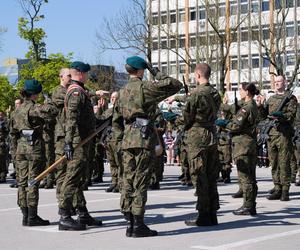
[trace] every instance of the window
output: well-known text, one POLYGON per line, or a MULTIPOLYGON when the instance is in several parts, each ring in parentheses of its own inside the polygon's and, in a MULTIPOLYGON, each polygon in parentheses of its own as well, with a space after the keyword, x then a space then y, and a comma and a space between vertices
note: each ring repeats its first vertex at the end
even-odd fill
POLYGON ((219 9, 219 13, 220 17, 222 17, 226 15, 226 13, 225 6, 221 6, 219 9))
POLYGON ((193 21, 191 20, 196 20, 196 11, 191 11, 190 14, 190 20, 193 21))
POLYGON ((176 74, 177 73, 177 69, 176 65, 171 65, 170 68, 170 74, 176 74))
POLYGON ((282 0, 275 0, 275 9, 279 9, 283 8, 282 4, 282 0))
POLYGON ((153 25, 158 25, 158 16, 153 16, 153 21, 152 19, 153 25))
POLYGON ((237 57, 231 57, 231 70, 237 70, 238 68, 238 64, 237 57))
POLYGON ((300 7, 300 0, 297 0, 297 7, 300 7))
POLYGON ((166 14, 162 14, 161 17, 161 24, 167 24, 167 15, 166 14))
POLYGON ((180 65, 179 68, 179 73, 183 74, 184 72, 185 74, 185 65, 180 65))
POLYGON ((293 8, 294 6, 294 0, 286 0, 286 8, 293 8))
POLYGON ((180 38, 179 41, 179 46, 180 48, 184 48, 185 46, 185 38, 180 38))
POLYGON ((259 68, 259 55, 258 54, 254 54, 253 56, 252 54, 252 68, 259 68))
POLYGON ((170 13, 170 23, 176 23, 176 13, 172 13, 171 15, 170 13))
POLYGON ((246 69, 249 68, 248 61, 248 57, 242 57, 241 60, 241 67, 242 69, 246 69))
POLYGON ((253 41, 258 40, 259 40, 260 34, 259 35, 259 30, 255 29, 253 29, 252 32, 252 39, 253 41))
POLYGON ((199 19, 202 20, 206 18, 206 15, 205 10, 200 10, 199 13, 199 19))
POLYGON ((153 50, 158 50, 158 42, 156 41, 154 42, 153 43, 153 50))
POLYGON ((170 41, 170 45, 171 49, 177 48, 176 47, 176 40, 175 39, 171 39, 170 41))
POLYGON ((263 67, 269 67, 270 65, 270 60, 269 62, 268 58, 263 58, 263 67))
POLYGON ((262 34, 263 40, 268 40, 270 37, 270 31, 267 29, 263 29, 263 33, 262 34))
POLYGON ((161 70, 162 73, 166 75, 169 73, 167 71, 168 69, 167 65, 162 65, 161 70))
POLYGON ((252 3, 251 6, 251 12, 254 13, 258 13, 259 11, 259 7, 258 2, 254 2, 256 3, 252 3))
POLYGON ((263 1, 262 4, 262 11, 269 11, 269 1, 263 1))
POLYGON ((179 22, 184 22, 185 20, 185 13, 180 13, 179 16, 179 22))
POLYGON ((287 26, 286 29, 286 37, 294 37, 294 27, 292 26, 287 26))
POLYGON ((199 36, 198 38, 198 42, 199 46, 207 45, 206 44, 206 37, 204 36, 199 36))
POLYGON ((248 31, 243 31, 241 34, 241 41, 243 42, 244 41, 248 41, 248 31))
POLYGON ((190 45, 191 47, 195 47, 196 45, 196 37, 191 37, 190 40, 190 45))
POLYGON ((295 59, 295 55, 289 54, 288 54, 286 58, 287 66, 291 66, 295 65, 296 61, 295 59))
POLYGON ((237 13, 237 5, 235 4, 231 4, 230 7, 230 14, 232 15, 236 15, 237 13))
POLYGON ((246 4, 241 4, 241 14, 245 14, 248 13, 248 3, 244 3, 246 4))
POLYGON ((167 42, 168 41, 165 40, 161 41, 161 47, 162 49, 166 49, 167 47, 167 42))
POLYGON ((231 41, 233 42, 237 42, 237 32, 232 32, 231 35, 231 41))

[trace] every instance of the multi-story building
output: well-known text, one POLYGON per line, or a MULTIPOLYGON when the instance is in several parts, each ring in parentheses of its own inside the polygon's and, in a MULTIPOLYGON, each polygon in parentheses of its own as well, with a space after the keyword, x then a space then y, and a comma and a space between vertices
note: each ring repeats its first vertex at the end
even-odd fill
POLYGON ((299 46, 300 42, 300 0, 191 0, 147 0, 148 15, 152 33, 152 63, 163 71, 181 80, 183 76, 194 84, 193 69, 197 62, 208 62, 213 68, 212 83, 217 85, 224 75, 227 90, 235 89, 238 83, 245 81, 257 83, 262 88, 269 88, 275 82, 273 73, 277 74, 276 68, 270 59, 278 65, 281 63, 285 76, 290 77, 294 69, 300 54, 299 46), (221 70, 223 65, 226 70, 221 70))

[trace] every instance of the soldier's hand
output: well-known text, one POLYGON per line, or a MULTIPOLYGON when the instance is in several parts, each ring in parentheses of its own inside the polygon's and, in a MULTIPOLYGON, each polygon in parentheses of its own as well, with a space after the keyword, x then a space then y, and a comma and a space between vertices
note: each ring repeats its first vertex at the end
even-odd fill
POLYGON ((153 67, 149 62, 147 66, 148 66, 148 69, 152 76, 155 77, 156 76, 159 71, 160 73, 160 71, 157 67, 153 67))
POLYGON ((100 96, 109 95, 109 91, 102 90, 98 90, 94 93, 96 93, 96 95, 100 96))
POLYGON ((99 108, 104 107, 106 103, 105 98, 103 98, 101 97, 98 101, 98 106, 99 108))
POLYGON ((73 160, 73 157, 74 149, 71 143, 65 143, 64 148, 64 152, 66 156, 67 160, 73 160))
POLYGON ((166 97, 165 102, 168 102, 166 103, 171 104, 175 101, 175 97, 173 96, 171 96, 167 98, 166 97))
POLYGON ((223 98, 223 104, 227 104, 228 102, 228 95, 226 93, 223 98))

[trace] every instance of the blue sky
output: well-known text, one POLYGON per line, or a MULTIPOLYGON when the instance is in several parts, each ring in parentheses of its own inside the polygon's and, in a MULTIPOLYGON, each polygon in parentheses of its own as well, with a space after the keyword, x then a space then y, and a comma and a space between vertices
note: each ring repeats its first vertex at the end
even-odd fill
MULTIPOLYGON (((60 52, 66 55, 68 52, 74 52, 73 60, 79 60, 93 64, 107 64, 116 66, 118 70, 123 70, 123 63, 128 54, 125 52, 107 52, 100 55, 96 45, 97 41, 96 36, 96 31, 101 29, 101 24, 104 17, 109 18, 116 16, 121 8, 123 8, 130 3, 130 0, 49 0, 48 4, 43 5, 41 13, 45 15, 45 19, 37 24, 44 29, 47 35, 46 41, 47 49, 47 54, 60 52)), ((27 42, 18 36, 17 22, 19 17, 24 16, 22 9, 19 4, 18 0, 1 0, 0 15, 0 26, 7 28, 7 32, 1 36, 0 65, 5 58, 11 57, 24 58, 25 53, 29 50, 27 42)))

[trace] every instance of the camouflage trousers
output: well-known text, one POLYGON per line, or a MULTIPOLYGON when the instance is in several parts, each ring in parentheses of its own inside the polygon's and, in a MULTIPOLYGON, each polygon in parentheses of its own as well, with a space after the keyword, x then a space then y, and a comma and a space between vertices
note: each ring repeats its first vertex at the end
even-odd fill
MULTIPOLYGON (((46 163, 46 167, 48 167, 52 164, 54 163, 55 159, 55 151, 54 142, 52 141, 50 142, 46 142, 45 145, 45 149, 46 163)), ((48 184, 55 181, 55 171, 49 173, 46 178, 48 184)))
POLYGON ((150 184, 154 184, 163 180, 164 164, 164 157, 163 155, 159 156, 156 156, 154 153, 152 157, 151 163, 151 173, 150 184))
POLYGON ((256 174, 256 168, 257 156, 255 155, 243 155, 236 158, 235 157, 235 162, 237 167, 239 182, 239 186, 243 193, 243 206, 249 208, 250 208, 256 205, 255 204, 257 193, 258 187, 257 189, 256 174))
POLYGON ((190 172, 193 184, 196 188, 197 198, 198 196, 196 208, 200 213, 208 213, 217 211, 220 208, 219 203, 219 196, 217 188, 217 180, 219 171, 218 166, 218 162, 217 145, 213 145, 206 148, 201 149, 199 153, 196 158, 190 158, 189 161, 190 172))
POLYGON ((119 184, 119 179, 120 165, 122 164, 121 153, 120 143, 119 143, 116 141, 109 141, 106 146, 106 153, 108 161, 109 161, 111 174, 111 182, 113 185, 117 185, 122 186, 120 185, 119 184))
POLYGON ((104 163, 105 149, 100 143, 96 141, 95 148, 95 154, 93 166, 93 171, 92 176, 95 177, 103 177, 104 171, 104 163))
POLYGON ((291 160, 291 164, 292 178, 296 179, 298 173, 299 180, 300 178, 300 145, 296 145, 294 148, 294 155, 291 160))
POLYGON ((192 180, 191 179, 189 166, 188 155, 187 151, 184 149, 182 150, 180 150, 180 155, 181 169, 184 176, 184 179, 188 181, 192 180))
POLYGON ((231 163, 232 161, 232 153, 231 146, 232 145, 228 144, 221 145, 219 143, 218 148, 219 160, 221 169, 219 170, 224 170, 231 169, 232 167, 231 163))
POLYGON ((85 167, 87 163, 88 154, 89 150, 89 145, 85 145, 82 147, 80 147, 74 150, 73 161, 67 161, 66 171, 65 176, 61 185, 59 199, 59 208, 69 210, 73 207, 77 208, 81 208, 86 206, 86 201, 83 192, 83 185, 85 181, 85 167))
POLYGON ((290 160, 292 156, 293 150, 291 139, 282 135, 273 135, 269 137, 268 146, 268 151, 272 174, 273 182, 275 186, 275 190, 289 190, 291 179, 291 173, 290 160))
POLYGON ((44 150, 43 141, 39 141, 35 143, 37 147, 29 145, 27 142, 18 142, 17 152, 15 158, 15 162, 17 171, 18 179, 18 203, 19 207, 23 208, 28 207, 37 207, 39 199, 39 190, 37 185, 30 187, 28 186, 28 182, 38 176, 45 167, 45 158, 43 150, 44 150))
POLYGON ((147 199, 147 189, 148 189, 151 176, 151 167, 150 162, 152 158, 152 152, 148 150, 140 148, 136 148, 130 149, 123 150, 123 154, 122 157, 124 169, 123 178, 123 188, 122 188, 120 204, 122 212, 130 212, 134 215, 144 215, 145 211, 145 206, 147 199))

